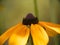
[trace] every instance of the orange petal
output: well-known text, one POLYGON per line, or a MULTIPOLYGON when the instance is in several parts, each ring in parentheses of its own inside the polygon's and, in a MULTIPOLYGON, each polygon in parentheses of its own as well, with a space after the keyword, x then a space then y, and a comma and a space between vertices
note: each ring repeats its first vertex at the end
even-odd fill
POLYGON ((52 37, 53 36, 58 35, 56 34, 60 34, 60 25, 47 22, 39 22, 39 24, 45 28, 48 35, 52 37))
POLYGON ((21 26, 21 24, 18 24, 10 28, 4 33, 0 36, 0 45, 3 45, 6 40, 11 36, 14 31, 18 30, 21 26))
POLYGON ((48 36, 44 29, 42 29, 44 28, 37 24, 33 25, 32 23, 31 28, 31 33, 33 40, 34 45, 47 45, 47 44, 49 40, 48 36))
POLYGON ((29 28, 24 25, 23 27, 22 27, 13 34, 11 36, 9 40, 9 43, 7 44, 12 45, 26 45, 30 32, 29 28))

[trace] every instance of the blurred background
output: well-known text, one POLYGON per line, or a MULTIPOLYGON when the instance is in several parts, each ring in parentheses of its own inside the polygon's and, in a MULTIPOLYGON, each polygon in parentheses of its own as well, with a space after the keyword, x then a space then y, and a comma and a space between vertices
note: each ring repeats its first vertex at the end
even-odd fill
MULTIPOLYGON (((6 31, 7 29, 16 24, 20 22, 22 22, 23 18, 29 13, 31 13, 35 15, 33 16, 37 16, 40 21, 45 21, 55 23, 60 24, 60 0, 0 0, 0 35, 6 31)), ((60 41, 59 43, 60 39, 60 35, 58 35, 52 38, 50 36, 50 41, 48 45, 60 45, 60 41)), ((5 43, 5 45, 6 45, 6 44, 5 43)))

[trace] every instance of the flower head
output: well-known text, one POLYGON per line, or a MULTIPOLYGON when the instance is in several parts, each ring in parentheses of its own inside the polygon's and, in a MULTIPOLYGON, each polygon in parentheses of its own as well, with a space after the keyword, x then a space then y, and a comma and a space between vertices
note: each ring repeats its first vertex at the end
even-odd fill
POLYGON ((24 18, 22 23, 18 23, 18 24, 10 28, 4 33, 0 36, 0 45, 3 45, 6 40, 9 39, 8 44, 9 45, 26 45, 29 37, 31 33, 31 35, 33 40, 33 44, 36 45, 47 45, 49 41, 49 37, 47 36, 51 36, 52 37, 56 35, 56 34, 60 34, 60 25, 47 22, 41 22, 43 21, 39 22, 39 21, 36 16, 35 18, 32 14, 29 14, 25 17, 27 18, 24 18))

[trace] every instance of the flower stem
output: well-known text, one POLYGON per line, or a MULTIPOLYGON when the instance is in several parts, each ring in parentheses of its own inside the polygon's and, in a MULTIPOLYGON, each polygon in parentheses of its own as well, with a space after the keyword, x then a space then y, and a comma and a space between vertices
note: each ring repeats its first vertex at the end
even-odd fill
POLYGON ((36 17, 38 17, 38 9, 37 4, 37 0, 34 0, 34 8, 36 17))

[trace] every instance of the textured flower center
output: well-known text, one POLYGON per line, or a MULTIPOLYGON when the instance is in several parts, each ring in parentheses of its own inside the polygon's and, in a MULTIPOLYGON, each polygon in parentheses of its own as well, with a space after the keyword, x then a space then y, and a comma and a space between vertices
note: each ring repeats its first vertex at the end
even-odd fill
POLYGON ((26 16, 27 17, 23 19, 23 24, 26 25, 37 24, 38 22, 38 21, 37 17, 35 17, 30 13, 26 16))

